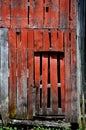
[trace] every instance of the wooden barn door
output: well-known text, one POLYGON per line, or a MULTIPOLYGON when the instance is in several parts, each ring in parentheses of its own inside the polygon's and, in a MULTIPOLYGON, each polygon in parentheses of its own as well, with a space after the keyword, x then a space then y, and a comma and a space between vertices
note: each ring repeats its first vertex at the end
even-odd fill
POLYGON ((36 115, 53 115, 64 114, 65 109, 64 104, 65 104, 64 99, 64 56, 61 55, 63 54, 53 53, 55 52, 50 53, 45 52, 41 53, 36 53, 35 56, 35 79, 36 95, 36 115))

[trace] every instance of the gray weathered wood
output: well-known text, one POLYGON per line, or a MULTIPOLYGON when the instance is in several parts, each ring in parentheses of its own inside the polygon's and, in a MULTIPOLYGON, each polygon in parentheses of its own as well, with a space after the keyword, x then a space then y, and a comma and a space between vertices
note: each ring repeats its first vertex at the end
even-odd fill
POLYGON ((39 120, 33 120, 35 121, 31 120, 10 120, 9 124, 10 123, 14 125, 16 124, 17 125, 22 125, 20 124, 25 125, 29 126, 27 125, 34 126, 41 126, 48 127, 61 128, 65 128, 66 129, 70 127, 71 126, 70 123, 67 123, 63 121, 60 121, 60 124, 59 121, 48 121, 44 120, 46 121, 42 120, 41 121, 39 120))
POLYGON ((0 92, 1 90, 0 97, 1 100, 0 101, 1 104, 0 107, 1 111, 0 109, 2 117, 2 118, 5 124, 8 119, 8 115, 9 117, 8 112, 8 36, 7 35, 8 29, 4 28, 5 29, 0 29, 0 44, 1 48, 0 46, 1 50, 0 51, 1 55, 0 53, 1 61, 1 66, 0 81, 0 92))

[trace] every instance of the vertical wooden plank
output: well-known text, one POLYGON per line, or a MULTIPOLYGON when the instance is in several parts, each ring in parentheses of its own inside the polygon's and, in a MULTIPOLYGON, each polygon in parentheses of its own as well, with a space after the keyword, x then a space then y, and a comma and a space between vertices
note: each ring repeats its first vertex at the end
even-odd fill
POLYGON ((62 52, 63 50, 64 52, 63 44, 64 40, 63 42, 63 31, 58 30, 57 33, 57 46, 58 50, 62 52))
POLYGON ((56 46, 58 45, 57 38, 57 30, 51 30, 51 35, 52 47, 55 52, 56 49, 56 52, 59 48, 56 46))
POLYGON ((70 13, 69 11, 70 15, 69 14, 70 18, 69 16, 70 20, 70 28, 74 29, 75 27, 76 29, 76 24, 77 22, 76 17, 77 19, 76 15, 77 17, 77 11, 76 13, 77 9, 77 5, 76 0, 70 0, 70 11, 69 9, 70 13))
POLYGON ((28 82, 28 97, 27 95, 28 99, 28 107, 27 114, 28 112, 27 117, 29 119, 31 119, 33 115, 33 94, 32 96, 33 92, 32 94, 33 90, 33 30, 28 30, 28 70, 29 68, 28 73, 29 77, 28 82))
POLYGON ((52 49, 55 51, 61 51, 62 53, 63 49, 63 31, 57 30, 59 31, 55 30, 53 30, 51 31, 51 35, 52 49))
POLYGON ((51 1, 50 0, 46 0, 44 3, 44 28, 50 28, 51 26, 51 1))
MULTIPOLYGON (((2 38, 1 34, 2 36, 2 31, 0 29, 0 98, 1 96, 1 36, 2 38)), ((0 114, 1 112, 1 104, 0 106, 0 114)), ((0 105, 1 103, 1 97, 0 99, 0 105)))
POLYGON ((1 15, 2 16, 1 6, 2 8, 1 4, 2 6, 2 0, 0 0, 0 26, 1 28, 2 19, 1 15))
POLYGON ((17 89, 16 88, 16 81, 17 83, 16 76, 16 58, 17 60, 16 51, 16 32, 14 30, 10 29, 8 34, 9 42, 9 57, 10 61, 9 59, 10 63, 9 62, 10 67, 9 65, 10 69, 9 67, 10 71, 8 72, 10 72, 9 76, 10 78, 9 93, 9 113, 11 118, 14 118, 16 114, 16 105, 17 107, 16 98, 17 100, 16 93, 17 89))
POLYGON ((17 66, 17 116, 19 116, 21 118, 25 118, 27 113, 27 31, 26 29, 22 29, 21 32, 21 34, 17 34, 17 61, 18 59, 17 63, 18 61, 17 66))
POLYGON ((60 57, 60 74, 61 88, 61 101, 62 113, 66 112, 65 111, 65 92, 64 79, 64 70, 65 72, 64 67, 64 58, 62 57, 60 57))
POLYGON ((77 84, 76 77, 77 79, 76 74, 77 76, 76 71, 77 73, 76 61, 77 57, 76 59, 76 52, 77 54, 76 49, 76 31, 72 31, 74 32, 71 32, 71 121, 74 122, 78 122, 78 116, 76 112, 77 110, 77 84))
POLYGON ((45 51, 49 51, 50 47, 49 34, 48 30, 44 30, 43 35, 43 50, 45 51))
POLYGON ((60 0, 60 28, 68 28, 69 26, 69 0, 60 0))
POLYGON ((67 30, 65 32, 65 117, 66 121, 70 121, 71 111, 71 79, 70 81, 71 77, 70 74, 71 76, 70 71, 70 63, 71 65, 70 56, 71 51, 70 48, 71 50, 70 45, 70 32, 71 31, 67 30))
POLYGON ((20 27, 19 24, 20 26, 19 16, 18 15, 18 11, 21 10, 17 7, 20 5, 19 1, 15 0, 17 1, 11 0, 11 27, 20 27), (18 4, 18 5, 17 6, 17 4, 18 4))
POLYGON ((11 27, 14 27, 21 28, 19 27, 24 28, 22 27, 27 27, 28 23, 28 11, 27 4, 27 0, 17 0, 19 1, 15 0, 16 1, 12 0, 11 1, 11 27))
POLYGON ((40 2, 40 0, 36 0, 38 1, 34 1, 34 27, 36 27, 40 28, 41 27, 42 29, 43 25, 43 0, 40 2))
POLYGON ((42 108, 43 112, 42 110, 43 113, 41 114, 47 114, 47 92, 48 78, 48 56, 45 54, 43 54, 42 57, 42 108))
POLYGON ((51 28, 58 28, 59 26, 60 19, 59 14, 59 10, 60 12, 59 8, 60 10, 59 5, 59 0, 52 0, 51 9, 51 28))
POLYGON ((28 11, 27 4, 27 0, 19 0, 21 1, 20 12, 19 16, 21 16, 20 21, 20 26, 21 28, 25 28, 28 27, 28 15, 27 17, 28 11))
POLYGON ((30 28, 31 28, 35 25, 33 24, 34 22, 34 1, 30 0, 29 0, 28 4, 29 2, 28 9, 28 19, 29 17, 28 22, 30 28))
POLYGON ((2 112, 0 114, 2 115, 2 119, 4 122, 5 124, 7 122, 9 118, 8 107, 8 29, 4 28, 5 29, 0 29, 0 37, 1 51, 1 62, 0 60, 1 64, 1 71, 0 75, 1 79, 1 84, 0 88, 1 92, 0 91, 0 96, 1 100, 0 98, 1 102, 0 107, 1 108, 0 112, 2 112))
POLYGON ((42 48, 43 44, 43 40, 42 39, 43 35, 42 30, 36 30, 38 29, 34 30, 34 50, 36 51, 40 51, 44 48, 42 48))
POLYGON ((57 81, 58 77, 58 73, 57 70, 58 72, 57 63, 57 55, 53 54, 51 54, 50 57, 50 78, 51 88, 51 92, 52 106, 52 114, 57 114, 58 110, 58 84, 57 86, 58 83, 58 79, 57 81))
POLYGON ((2 0, 2 1, 1 5, 2 3, 1 7, 2 5, 1 10, 3 12, 1 18, 2 16, 2 27, 10 27, 10 0, 2 0))
POLYGON ((35 80, 36 94, 36 114, 39 114, 39 109, 40 105, 39 107, 40 103, 39 105, 40 101, 40 56, 39 55, 35 55, 35 80))

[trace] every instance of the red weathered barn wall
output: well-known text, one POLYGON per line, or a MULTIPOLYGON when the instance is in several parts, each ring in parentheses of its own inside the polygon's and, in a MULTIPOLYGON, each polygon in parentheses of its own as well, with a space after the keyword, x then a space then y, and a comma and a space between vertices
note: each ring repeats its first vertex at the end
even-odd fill
MULTIPOLYGON (((39 108, 39 95, 37 95, 37 92, 39 92, 38 86, 40 85, 40 72, 38 68, 40 68, 40 60, 39 56, 34 53, 38 52, 53 52, 65 54, 60 56, 60 63, 61 97, 62 114, 65 114, 66 121, 77 122, 77 97, 76 74, 76 14, 77 4, 76 0, 45 0, 42 1, 38 0, 0 0, 0 28, 8 28, 9 57, 9 111, 10 117, 15 118, 32 119, 34 111, 33 107, 33 89, 35 85, 37 89, 36 94, 36 109, 35 111, 39 111, 38 106, 39 108), (35 77, 35 84, 34 83, 34 75, 35 77)), ((58 113, 58 102, 58 98, 54 96, 59 94, 56 88, 58 82, 56 73, 57 67, 57 62, 59 62, 55 59, 56 55, 50 54, 50 73, 51 71, 50 79, 52 95, 52 104, 56 104, 52 106, 52 110, 51 114, 55 114, 58 113)), ((48 69, 44 69, 48 67, 48 62, 47 58, 46 53, 42 57, 43 62, 42 66, 43 66, 42 70, 43 74, 42 80, 43 90, 42 94, 43 102, 43 113, 47 113, 46 102, 47 104, 47 90, 46 90, 48 69)))
POLYGON ((70 28, 75 29, 76 27, 76 0, 56 0, 52 1, 48 0, 44 1, 46 0, 40 2, 40 0, 33 1, 33 0, 14 0, 6 0, 2 1, 0 0, 0 27, 18 28, 53 28, 51 29, 56 28, 62 29, 65 28, 65 29, 70 28))

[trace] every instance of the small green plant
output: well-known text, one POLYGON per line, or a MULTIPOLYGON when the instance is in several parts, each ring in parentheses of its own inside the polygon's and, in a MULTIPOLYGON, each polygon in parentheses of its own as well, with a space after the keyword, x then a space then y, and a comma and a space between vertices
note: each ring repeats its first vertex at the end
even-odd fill
POLYGON ((0 130, 17 130, 17 128, 15 126, 14 128, 7 126, 0 126, 0 130))

